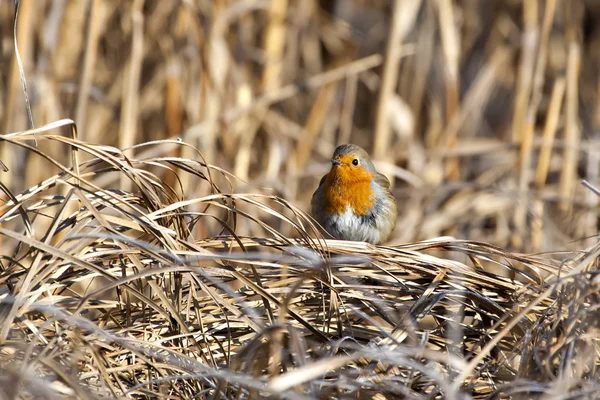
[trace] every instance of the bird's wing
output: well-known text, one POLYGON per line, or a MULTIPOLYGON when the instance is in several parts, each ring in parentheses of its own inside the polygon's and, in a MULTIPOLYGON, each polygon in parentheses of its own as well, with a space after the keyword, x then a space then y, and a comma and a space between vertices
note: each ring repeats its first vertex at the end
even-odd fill
POLYGON ((377 184, 382 187, 388 189, 390 189, 391 184, 387 177, 380 173, 376 173, 376 175, 374 179, 377 184))
POLYGON ((318 186, 317 190, 322 187, 325 181, 327 176, 329 175, 327 174, 325 174, 321 179, 318 186))
POLYGON ((313 194, 312 198, 311 199, 311 207, 313 215, 316 213, 319 208, 318 205, 322 192, 323 188, 327 175, 326 173, 321 179, 317 188, 313 194))

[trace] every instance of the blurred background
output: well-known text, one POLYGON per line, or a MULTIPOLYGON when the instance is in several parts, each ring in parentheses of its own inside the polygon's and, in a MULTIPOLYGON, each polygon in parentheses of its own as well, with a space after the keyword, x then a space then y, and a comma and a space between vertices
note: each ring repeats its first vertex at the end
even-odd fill
MULTIPOLYGON (((80 140, 122 148, 143 142, 176 138, 196 147, 207 161, 236 175, 235 192, 277 194, 305 211, 321 176, 329 170, 329 159, 336 145, 353 141, 371 153, 378 169, 391 178, 401 211, 392 244, 444 235, 490 242, 507 249, 534 252, 579 248, 595 240, 598 232, 598 196, 580 183, 582 179, 599 186, 600 64, 600 2, 591 0, 387 0, 187 0, 21 0, 16 31, 35 127, 68 117, 76 122, 80 140)), ((14 1, 0 1, 0 125, 2 134, 29 129, 13 34, 14 1)), ((44 159, 5 142, 0 144, 0 156, 11 172, 0 172, 0 181, 16 192, 25 191, 58 171, 44 159)), ((166 142, 127 151, 127 156, 136 158, 167 156, 202 159, 193 149, 166 142)), ((207 195, 209 186, 183 174, 181 182, 185 198, 207 195)), ((41 140, 36 148, 69 166, 69 152, 55 143, 41 140)), ((102 177, 102 187, 119 187, 120 182, 102 177)), ((173 183, 173 174, 164 174, 165 181, 173 183)), ((54 134, 69 135, 66 129, 54 134)))

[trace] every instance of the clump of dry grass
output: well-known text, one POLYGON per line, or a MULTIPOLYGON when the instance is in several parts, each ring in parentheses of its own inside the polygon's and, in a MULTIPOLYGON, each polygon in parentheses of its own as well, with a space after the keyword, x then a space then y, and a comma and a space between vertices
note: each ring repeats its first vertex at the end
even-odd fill
MULTIPOLYGON (((279 197, 235 192, 236 178, 208 163, 174 157, 132 158, 115 149, 53 134, 52 128, 70 125, 69 120, 36 130, 37 142, 54 141, 70 148, 74 159, 89 158, 76 167, 62 166, 47 154, 37 154, 61 169, 58 174, 18 195, 5 190, 8 200, 0 206, 0 230, 4 249, 14 249, 1 258, 1 377, 5 396, 71 397, 214 398, 252 398, 268 396, 291 398, 495 398, 545 393, 564 398, 586 396, 598 390, 597 275, 598 246, 571 255, 527 255, 511 253, 485 243, 442 238, 396 246, 379 246, 323 239, 310 217, 279 197), (182 197, 154 172, 169 171, 180 181, 186 173, 206 182, 207 193, 200 197, 182 197), (107 189, 93 182, 115 182, 127 178, 134 191, 107 189), (273 227, 272 219, 293 228, 296 238, 286 237, 273 227), (252 224, 260 235, 241 235, 252 224), (198 226, 209 235, 197 237, 198 226), (219 178, 233 186, 218 186, 219 178), (203 211, 190 211, 192 203, 203 211)), ((0 137, 33 152, 32 131, 0 137)))

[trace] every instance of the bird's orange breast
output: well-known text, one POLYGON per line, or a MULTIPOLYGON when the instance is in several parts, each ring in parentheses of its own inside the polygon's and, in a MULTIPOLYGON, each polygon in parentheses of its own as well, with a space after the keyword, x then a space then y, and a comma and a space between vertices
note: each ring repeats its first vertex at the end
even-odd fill
POLYGON ((326 203, 325 207, 328 214, 340 214, 345 213, 349 205, 356 215, 367 215, 368 211, 372 209, 375 203, 374 194, 370 184, 375 174, 362 169, 347 171, 348 167, 335 167, 329 173, 324 184, 324 195, 326 203))

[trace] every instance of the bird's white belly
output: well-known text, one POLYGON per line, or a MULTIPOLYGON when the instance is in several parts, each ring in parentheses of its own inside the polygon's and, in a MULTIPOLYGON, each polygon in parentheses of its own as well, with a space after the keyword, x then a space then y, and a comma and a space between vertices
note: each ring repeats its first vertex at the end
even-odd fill
POLYGON ((354 214, 350 206, 348 206, 345 212, 341 214, 331 215, 328 217, 325 227, 335 238, 340 239, 354 241, 364 241, 374 243, 378 243, 380 239, 380 233, 376 226, 362 219, 354 214))

